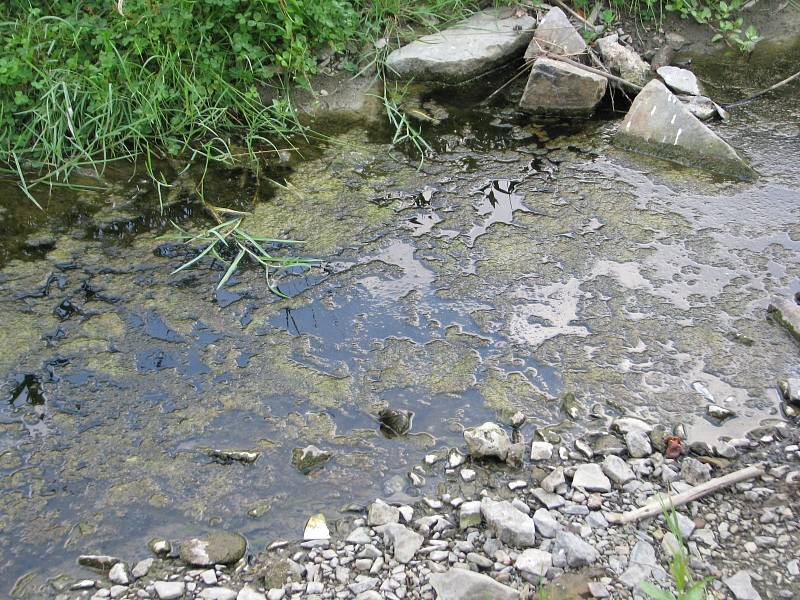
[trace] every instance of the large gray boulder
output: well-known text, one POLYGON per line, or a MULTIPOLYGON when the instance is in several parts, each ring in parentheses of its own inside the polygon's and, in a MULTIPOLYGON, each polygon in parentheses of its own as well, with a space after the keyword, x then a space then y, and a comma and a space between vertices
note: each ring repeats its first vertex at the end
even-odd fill
POLYGON ((754 179, 757 173, 737 154, 735 150, 700 121, 658 80, 651 80, 637 96, 614 138, 615 143, 620 147, 639 153, 664 159, 687 166, 699 168, 722 175, 746 181, 754 179))
POLYGON ((617 33, 597 40, 596 45, 600 53, 603 62, 613 74, 636 85, 643 86, 652 78, 650 66, 632 49, 619 44, 617 33))
POLYGON ((488 526, 495 534, 498 539, 510 545, 521 548, 531 547, 535 545, 535 525, 533 519, 516 508, 509 501, 495 501, 485 497, 481 501, 481 512, 488 526))
POLYGON ((517 17, 512 9, 482 11, 451 27, 419 39, 390 53, 386 61, 387 73, 394 78, 447 83, 460 83, 481 75, 521 55, 532 37, 535 19, 527 15, 517 17))
POLYGON ((572 65, 548 58, 542 57, 535 60, 520 102, 520 109, 531 113, 576 117, 585 117, 591 115, 604 96, 607 85, 606 78, 572 65))
POLYGON ((437 600, 518 600, 520 596, 518 591, 508 586, 504 585, 485 575, 465 569, 451 569, 443 573, 435 573, 430 576, 429 580, 437 595, 437 600))
POLYGON ((549 52, 571 57, 575 60, 580 60, 580 56, 586 52, 586 43, 561 9, 557 7, 552 7, 538 25, 524 56, 526 60, 533 60, 545 52, 549 52))

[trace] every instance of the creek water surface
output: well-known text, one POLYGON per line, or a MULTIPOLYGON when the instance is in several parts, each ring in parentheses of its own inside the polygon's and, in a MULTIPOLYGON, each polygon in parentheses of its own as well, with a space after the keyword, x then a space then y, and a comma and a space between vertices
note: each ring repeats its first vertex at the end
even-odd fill
MULTIPOLYGON (((323 511, 332 522, 349 506, 392 494, 424 495, 435 483, 413 489, 405 475, 431 450, 461 445, 461 428, 526 413, 528 440, 536 428, 554 425, 565 444, 606 424, 588 417, 593 404, 610 414, 633 413, 667 425, 685 424, 691 441, 743 436, 761 423, 780 418, 776 380, 800 374, 796 344, 764 315, 770 295, 800 293, 800 100, 795 87, 738 109, 718 129, 762 175, 753 183, 734 183, 621 152, 609 144, 618 116, 579 123, 536 123, 504 106, 451 106, 445 94, 435 98, 450 116, 424 130, 435 151, 422 163, 390 145, 390 132, 355 126, 337 132, 261 180, 240 172, 218 172, 206 180, 206 196, 215 204, 254 210, 246 225, 252 233, 306 240, 301 252, 324 260, 324 267, 278 280, 289 300, 270 295, 258 270, 246 267, 215 292, 223 267, 210 261, 172 275, 188 257, 184 249, 160 238, 172 219, 187 227, 209 226, 194 198, 178 184, 161 215, 156 194, 142 176, 108 171, 101 190, 54 190, 42 214, 7 181, 0 183, 0 315, 0 376, 4 401, 0 407, 0 590, 25 598, 55 593, 47 578, 89 576, 74 563, 80 553, 108 553, 132 560, 146 556, 150 537, 177 539, 215 526, 243 532, 255 552, 277 538, 299 538, 307 515, 323 511), (382 436, 374 415, 384 406, 415 411, 412 433, 400 438, 382 436), (292 450, 312 443, 334 454, 325 467, 306 476, 291 465, 292 450), (257 450, 263 454, 254 464, 214 462, 202 448, 257 450), (722 425, 705 417, 710 398, 738 414, 722 425), (583 414, 575 421, 561 413, 561 397, 574 392, 583 414)), ((715 98, 732 99, 778 79, 800 56, 796 48, 754 56, 748 66, 736 57, 694 63, 715 98)))

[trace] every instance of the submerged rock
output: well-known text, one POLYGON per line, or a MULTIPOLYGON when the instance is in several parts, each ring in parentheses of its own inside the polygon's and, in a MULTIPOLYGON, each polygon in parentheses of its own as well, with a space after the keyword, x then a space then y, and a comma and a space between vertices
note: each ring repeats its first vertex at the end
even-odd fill
POLYGON ((502 600, 519 600, 519 592, 511 587, 501 584, 488 576, 464 569, 451 569, 443 573, 435 573, 431 575, 429 580, 437 595, 438 600, 479 600, 483 599, 502 600))
POLYGON ((659 80, 651 80, 637 96, 614 138, 615 143, 621 147, 639 153, 669 160, 679 164, 695 167, 742 180, 752 180, 756 174, 728 144, 690 113, 688 109, 659 80))
POLYGON ((606 78, 572 65, 548 58, 540 57, 535 60, 520 102, 520 109, 531 113, 578 117, 590 116, 604 96, 607 86, 606 78))
POLYGON ((460 83, 486 73, 496 67, 510 61, 521 54, 533 35, 534 18, 527 15, 519 17, 511 9, 482 11, 451 27, 419 39, 390 53, 386 61, 387 72, 391 77, 446 83, 460 83))
POLYGON ((320 449, 312 444, 304 448, 294 448, 292 452, 292 464, 304 474, 310 473, 316 469, 321 467, 332 457, 332 453, 328 451, 320 449))
POLYGON ((223 462, 240 462, 250 464, 255 462, 260 457, 261 453, 256 451, 229 450, 206 448, 202 451, 210 457, 223 462))
POLYGON ((216 564, 233 564, 243 557, 247 546, 246 538, 237 533, 232 533, 224 531, 214 531, 199 538, 192 538, 181 542, 180 557, 183 562, 193 566, 210 566, 216 564))
POLYGON ((604 64, 608 67, 612 74, 632 83, 643 87, 652 77, 650 66, 631 48, 619 44, 617 33, 597 40, 596 44, 604 64))
POLYGON ((767 309, 768 313, 773 319, 786 328, 789 333, 796 339, 800 341, 800 306, 786 298, 778 297, 774 297, 771 301, 767 309))
POLYGON ((467 445, 470 456, 476 458, 495 457, 501 460, 505 461, 510 451, 511 443, 507 434, 497 423, 487 422, 478 427, 465 429, 463 435, 465 441, 467 445))
POLYGON ((115 565, 121 562, 119 558, 107 555, 80 555, 77 562, 81 565, 100 570, 107 571, 111 569, 115 565))
POLYGON ((414 411, 385 408, 378 413, 378 419, 381 431, 385 435, 390 438, 406 435, 411 429, 413 423, 414 411))
POLYGON ((525 60, 532 60, 547 52, 568 56, 576 60, 586 51, 586 43, 560 8, 552 7, 536 27, 533 38, 525 52, 525 60))

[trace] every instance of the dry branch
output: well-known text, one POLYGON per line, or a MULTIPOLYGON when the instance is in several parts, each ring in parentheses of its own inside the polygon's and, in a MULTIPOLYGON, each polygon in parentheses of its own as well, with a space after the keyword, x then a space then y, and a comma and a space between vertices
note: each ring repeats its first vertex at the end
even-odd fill
POLYGON ((656 502, 652 502, 638 509, 619 515, 609 515, 608 520, 615 524, 624 524, 655 516, 662 513, 665 509, 681 506, 728 486, 760 476, 764 473, 764 464, 757 464, 708 481, 679 494, 673 494, 656 502))

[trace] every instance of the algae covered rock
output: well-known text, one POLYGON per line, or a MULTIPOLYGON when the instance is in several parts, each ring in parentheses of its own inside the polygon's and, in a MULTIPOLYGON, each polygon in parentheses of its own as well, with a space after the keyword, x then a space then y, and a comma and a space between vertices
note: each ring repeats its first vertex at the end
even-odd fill
POLYGON ((181 560, 187 564, 194 566, 210 566, 216 564, 231 564, 236 562, 244 556, 247 545, 246 539, 240 534, 220 530, 210 532, 203 536, 185 540, 181 543, 180 556, 181 560))
POLYGON ((504 461, 507 457, 511 447, 511 443, 508 434, 496 423, 488 422, 477 427, 465 429, 463 433, 464 439, 467 445, 470 456, 478 458, 494 457, 504 461))

